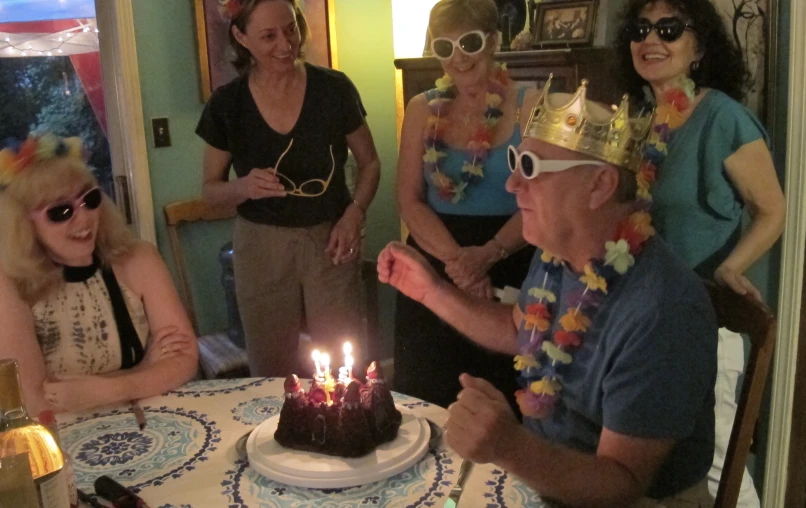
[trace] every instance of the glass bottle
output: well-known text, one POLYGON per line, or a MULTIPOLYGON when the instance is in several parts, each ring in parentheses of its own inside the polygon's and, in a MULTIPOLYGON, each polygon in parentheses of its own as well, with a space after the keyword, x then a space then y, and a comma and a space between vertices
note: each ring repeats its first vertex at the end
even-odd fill
POLYGON ((0 406, 4 416, 0 424, 0 449, 9 449, 12 443, 16 454, 27 453, 38 500, 38 505, 42 508, 69 508, 69 503, 66 480, 63 472, 64 458, 52 434, 43 426, 33 421, 29 416, 24 405, 17 361, 13 359, 2 359, 0 363, 0 406))
POLYGON ((39 423, 47 428, 55 438, 57 444, 62 452, 64 460, 64 467, 63 472, 67 485, 68 496, 70 508, 78 508, 78 497, 74 467, 72 458, 67 452, 62 445, 58 429, 58 424, 53 411, 48 409, 40 412, 39 417, 39 423))

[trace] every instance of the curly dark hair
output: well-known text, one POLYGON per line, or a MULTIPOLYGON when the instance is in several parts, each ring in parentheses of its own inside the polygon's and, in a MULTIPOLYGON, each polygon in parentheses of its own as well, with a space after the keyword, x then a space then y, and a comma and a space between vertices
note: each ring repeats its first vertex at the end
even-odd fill
POLYGON ((741 53, 728 35, 723 21, 711 1, 705 0, 629 0, 620 16, 620 24, 615 43, 617 65, 613 68, 616 73, 615 78, 622 90, 639 100, 643 97, 642 87, 648 84, 635 70, 630 49, 631 41, 626 29, 628 23, 638 18, 644 6, 658 2, 663 2, 684 19, 692 24, 698 48, 703 54, 697 70, 692 71, 690 77, 698 87, 706 87, 719 90, 740 102, 745 95, 749 76, 741 53))

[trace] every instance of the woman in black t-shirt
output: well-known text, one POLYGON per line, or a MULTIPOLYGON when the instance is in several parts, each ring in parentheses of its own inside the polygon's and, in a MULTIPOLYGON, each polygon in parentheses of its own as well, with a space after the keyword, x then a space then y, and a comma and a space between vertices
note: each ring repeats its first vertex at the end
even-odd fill
POLYGON ((301 51, 308 36, 308 26, 296 0, 230 0, 227 5, 231 18, 230 40, 238 58, 233 63, 241 76, 216 90, 205 108, 195 132, 205 140, 203 198, 212 205, 237 205, 238 215, 233 233, 236 292, 245 331, 252 376, 282 376, 298 371, 298 343, 302 320, 306 320, 314 345, 337 355, 345 338, 357 338, 360 320, 358 310, 358 269, 362 222, 378 186, 380 165, 358 92, 345 74, 302 62, 301 51), (346 187, 344 169, 349 147, 359 165, 353 197, 346 187), (231 165, 237 178, 228 180, 231 165))

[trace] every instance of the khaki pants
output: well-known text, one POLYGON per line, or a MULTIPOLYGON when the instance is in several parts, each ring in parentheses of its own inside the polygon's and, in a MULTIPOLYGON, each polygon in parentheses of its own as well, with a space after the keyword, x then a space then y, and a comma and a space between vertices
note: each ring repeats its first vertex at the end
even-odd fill
POLYGON ((329 353, 331 357, 331 369, 336 371, 342 363, 341 345, 348 338, 357 349, 360 329, 359 294, 359 255, 355 260, 335 267, 325 251, 333 224, 327 223, 307 228, 288 228, 257 224, 238 217, 235 223, 233 235, 235 284, 240 314, 243 322, 251 375, 281 377, 294 373, 307 378, 313 369, 312 362, 299 366, 299 338, 303 316, 307 323, 313 346, 329 353))
POLYGON ((701 481, 692 487, 671 497, 660 500, 656 500, 648 498, 644 498, 640 500, 630 508, 712 508, 714 503, 714 499, 709 492, 707 478, 701 481))

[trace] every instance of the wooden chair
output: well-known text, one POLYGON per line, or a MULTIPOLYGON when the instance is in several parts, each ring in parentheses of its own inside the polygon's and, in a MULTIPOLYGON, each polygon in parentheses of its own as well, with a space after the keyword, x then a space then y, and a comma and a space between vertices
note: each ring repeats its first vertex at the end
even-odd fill
MULTIPOLYGON (((180 224, 202 221, 214 221, 235 218, 236 212, 235 207, 210 207, 199 198, 167 204, 163 209, 168 231, 169 239, 174 257, 179 284, 179 293, 197 335, 199 334, 199 326, 193 303, 188 274, 178 230, 180 224)), ((246 352, 231 342, 225 332, 221 332, 198 337, 201 368, 207 378, 247 377, 249 373, 246 352)))
POLYGON ((745 371, 745 376, 740 396, 715 503, 715 508, 732 508, 736 506, 749 451, 757 421, 771 361, 776 335, 776 318, 769 307, 746 296, 739 295, 730 289, 718 285, 709 281, 705 281, 716 315, 719 326, 749 336, 751 347, 749 358, 745 371))

